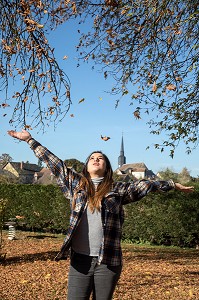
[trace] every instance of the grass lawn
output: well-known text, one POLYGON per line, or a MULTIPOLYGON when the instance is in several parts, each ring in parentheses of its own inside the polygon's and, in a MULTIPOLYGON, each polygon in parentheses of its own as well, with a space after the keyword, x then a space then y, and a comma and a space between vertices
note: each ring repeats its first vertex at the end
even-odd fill
MULTIPOLYGON (((114 295, 114 300, 146 300, 160 300, 164 299, 173 300, 178 300, 199 299, 199 250, 193 249, 183 249, 168 247, 158 247, 123 244, 124 265, 122 274, 114 295)), ((0 300, 66 300, 67 292, 67 275, 69 267, 69 261, 63 261, 55 262, 54 258, 63 242, 63 236, 49 234, 24 232, 17 231, 17 239, 12 241, 8 240, 8 232, 4 231, 4 247, 3 249, 6 253, 6 259, 4 263, 0 264, 0 300)))

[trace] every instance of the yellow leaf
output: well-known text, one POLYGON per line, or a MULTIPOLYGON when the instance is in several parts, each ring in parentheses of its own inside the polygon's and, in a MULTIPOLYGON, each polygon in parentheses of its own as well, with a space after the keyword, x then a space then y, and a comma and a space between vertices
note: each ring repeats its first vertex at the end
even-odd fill
POLYGON ((189 292, 189 296, 192 297, 193 297, 193 292, 190 288, 189 292))

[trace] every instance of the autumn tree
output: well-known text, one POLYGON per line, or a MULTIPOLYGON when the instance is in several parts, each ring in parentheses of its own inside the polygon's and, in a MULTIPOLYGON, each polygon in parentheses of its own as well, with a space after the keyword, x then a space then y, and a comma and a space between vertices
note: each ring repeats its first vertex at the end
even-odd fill
POLYGON ((162 180, 168 180, 168 178, 174 180, 172 181, 177 182, 178 177, 178 173, 174 172, 172 169, 168 168, 167 168, 163 170, 158 172, 158 177, 162 180))
POLYGON ((79 160, 73 158, 71 159, 67 159, 64 161, 68 167, 73 168, 75 171, 80 173, 81 172, 82 172, 84 165, 84 163, 79 161, 79 160))
POLYGON ((176 146, 182 140, 186 145, 189 154, 192 147, 196 147, 198 143, 199 109, 199 73, 198 69, 199 53, 199 27, 198 0, 178 1, 163 0, 125 1, 109 0, 111 1, 99 1, 98 5, 88 1, 77 1, 78 5, 77 10, 82 8, 82 3, 89 3, 85 12, 85 19, 88 15, 93 16, 93 30, 82 34, 78 48, 83 60, 93 59, 96 64, 101 64, 106 79, 109 75, 115 79, 115 85, 111 92, 119 96, 128 95, 135 117, 140 118, 145 113, 153 113, 149 125, 152 134, 160 135, 162 132, 166 132, 168 138, 161 144, 156 144, 155 147, 163 151, 166 146, 170 147, 172 157, 176 146))
POLYGON ((47 38, 47 33, 63 21, 64 18, 59 19, 61 4, 56 1, 48 1, 32 0, 28 1, 22 0, 15 0, 11 1, 3 0, 0 3, 0 8, 1 12, 0 17, 0 82, 1 100, 0 107, 4 117, 7 113, 6 107, 12 106, 13 113, 9 123, 15 123, 29 129, 33 126, 43 125, 47 125, 49 121, 59 122, 69 110, 71 102, 70 95, 70 82, 66 75, 57 62, 54 55, 54 51, 49 44, 47 38), (14 89, 12 95, 10 92, 11 87, 14 89))
POLYGON ((185 184, 191 181, 191 178, 190 173, 186 167, 184 167, 180 173, 178 175, 178 181, 182 183, 183 184, 185 184))
POLYGON ((6 153, 4 153, 0 155, 0 166, 2 166, 7 163, 12 161, 12 157, 8 154, 6 153))
POLYGON ((67 113, 71 103, 70 94, 70 82, 58 64, 47 39, 47 34, 57 26, 75 17, 79 23, 80 40, 76 48, 79 52, 80 62, 92 60, 94 65, 101 66, 105 78, 110 77, 115 78, 115 84, 110 92, 116 96, 116 107, 122 96, 127 95, 135 117, 139 119, 146 113, 152 116, 148 123, 152 134, 159 135, 166 132, 167 136, 163 142, 154 146, 162 151, 168 146, 173 157, 175 148, 181 140, 185 142, 188 154, 198 143, 199 108, 198 103, 199 70, 198 66, 199 52, 199 26, 198 1, 194 0, 160 0, 138 0, 134 1, 122 0, 102 0, 94 1, 84 0, 78 1, 29 0, 31 1, 17 0, 10 1, 2 0, 0 4, 1 11, 0 22, 1 26, 0 71, 2 77, 1 91, 5 91, 6 96, 1 105, 1 109, 14 104, 14 111, 11 122, 23 123, 28 129, 30 125, 27 120, 28 111, 34 114, 31 120, 34 125, 45 124, 50 120, 59 121, 67 113), (12 97, 8 96, 8 88, 11 82, 20 77, 21 81, 21 87, 16 89, 12 97), (81 32, 83 22, 87 22, 89 28, 88 32, 81 32), (44 98, 49 98, 49 94, 52 102, 48 105, 44 98))

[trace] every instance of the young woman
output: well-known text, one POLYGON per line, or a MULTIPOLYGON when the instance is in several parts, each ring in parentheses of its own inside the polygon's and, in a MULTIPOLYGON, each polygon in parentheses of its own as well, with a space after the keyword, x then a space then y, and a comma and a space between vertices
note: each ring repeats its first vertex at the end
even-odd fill
POLYGON ((177 189, 184 192, 191 192, 194 187, 186 187, 171 180, 165 181, 159 181, 137 180, 127 183, 123 182, 113 182, 112 177, 113 173, 110 162, 106 155, 100 151, 96 151, 91 154, 86 161, 82 174, 77 173, 73 170, 67 167, 62 160, 57 157, 39 143, 27 131, 17 132, 12 130, 7 133, 13 137, 27 142, 38 158, 45 162, 55 176, 60 187, 66 198, 70 200, 71 209, 70 224, 62 247, 55 260, 66 259, 70 249, 70 267, 68 279, 68 300, 88 300, 93 293, 93 299, 100 300, 108 300, 112 299, 115 287, 119 279, 122 268, 122 252, 121 248, 122 226, 124 218, 123 205, 140 200, 142 198, 150 192, 161 191, 166 192, 173 189, 177 189))

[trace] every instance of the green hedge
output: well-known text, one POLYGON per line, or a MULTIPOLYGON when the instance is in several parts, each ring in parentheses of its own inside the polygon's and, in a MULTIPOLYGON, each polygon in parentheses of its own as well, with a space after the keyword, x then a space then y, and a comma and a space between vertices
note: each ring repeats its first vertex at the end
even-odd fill
POLYGON ((125 208, 125 212, 126 216, 124 225, 123 238, 130 241, 139 243, 142 242, 148 242, 156 244, 174 245, 184 247, 194 247, 199 244, 199 185, 196 185, 193 193, 186 194, 178 191, 171 191, 167 193, 152 193, 137 203, 127 205, 125 208))
POLYGON ((40 231, 47 231, 64 233, 67 227, 69 220, 69 201, 66 200, 58 187, 53 185, 49 185, 45 186, 41 185, 36 185, 10 184, 8 185, 4 184, 0 184, 0 191, 1 197, 9 199, 6 209, 6 219, 8 220, 17 216, 24 216, 24 219, 20 220, 19 223, 20 228, 25 230, 40 231))
MULTIPOLYGON (((125 212, 126 216, 123 231, 123 239, 127 241, 138 242, 148 242, 158 244, 185 246, 194 247, 199 244, 199 185, 196 184, 194 193, 186 194, 175 191, 171 191, 167 193, 152 193, 140 201, 135 203, 131 204, 125 206, 125 212)), ((0 184, 0 190, 1 198, 8 199, 5 215, 7 220, 18 215, 25 216, 23 220, 19 221, 19 228, 24 230, 41 231, 46 231, 60 233, 65 233, 69 222, 70 211, 69 202, 63 196, 60 190, 57 186, 51 185, 46 186, 40 185, 0 184)))

